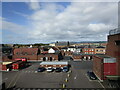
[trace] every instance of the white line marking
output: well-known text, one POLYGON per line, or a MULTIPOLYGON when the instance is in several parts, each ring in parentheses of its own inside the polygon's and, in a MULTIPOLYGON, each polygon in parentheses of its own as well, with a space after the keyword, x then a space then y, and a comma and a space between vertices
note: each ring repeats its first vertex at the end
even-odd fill
POLYGON ((98 81, 102 87, 102 88, 106 88, 99 82, 101 81, 98 81))
POLYGON ((34 72, 37 73, 37 71, 34 72))
POLYGON ((75 80, 77 78, 77 74, 74 78, 75 80))

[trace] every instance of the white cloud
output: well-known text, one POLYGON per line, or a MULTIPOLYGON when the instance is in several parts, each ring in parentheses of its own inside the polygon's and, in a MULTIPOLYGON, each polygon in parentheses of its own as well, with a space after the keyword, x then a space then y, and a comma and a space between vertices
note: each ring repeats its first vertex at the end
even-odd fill
POLYGON ((96 40, 96 38, 100 40, 106 40, 107 36, 106 35, 108 34, 109 30, 117 27, 118 18, 117 17, 118 13, 117 8, 118 8, 117 3, 100 3, 90 2, 92 3, 77 2, 73 2, 69 5, 66 7, 65 7, 59 3, 44 3, 32 2, 28 4, 29 8, 30 8, 35 11, 29 16, 27 16, 28 19, 31 24, 31 26, 26 26, 26 27, 19 25, 10 22, 4 21, 3 22, 4 29, 6 29, 10 30, 14 32, 22 32, 22 30, 26 30, 26 35, 27 39, 33 43, 38 42, 52 42, 58 40, 62 40, 62 41, 66 40, 75 41, 84 41, 88 40, 92 41, 96 40))
POLYGON ((29 6, 30 9, 35 10, 39 10, 40 8, 39 2, 36 2, 39 0, 30 0, 30 2, 26 2, 29 6))
MULTIPOLYGON (((40 39, 45 40, 45 39, 49 41, 50 40, 74 40, 76 41, 81 39, 82 40, 95 40, 98 36, 102 39, 99 40, 106 40, 106 33, 108 33, 110 29, 118 27, 117 26, 117 3, 72 3, 66 8, 64 8, 61 12, 57 12, 59 11, 59 9, 55 3, 44 3, 43 7, 41 4, 42 9, 35 12, 30 16, 34 30, 30 33, 31 38, 40 39), (99 35, 96 36, 96 32, 98 34, 99 32, 99 35), (85 36, 88 35, 89 33, 89 36, 85 36), (103 37, 100 36, 103 35, 103 37)), ((62 5, 60 6, 59 4, 59 7, 62 7, 62 5)))
POLYGON ((106 25, 102 23, 97 23, 99 24, 90 24, 88 25, 88 29, 90 29, 92 31, 99 32, 103 31, 107 31, 111 29, 112 28, 114 28, 114 26, 108 25, 106 25))
POLYGON ((2 23, 2 30, 7 30, 18 34, 22 34, 26 32, 27 32, 28 28, 24 26, 10 22, 3 20, 2 23))

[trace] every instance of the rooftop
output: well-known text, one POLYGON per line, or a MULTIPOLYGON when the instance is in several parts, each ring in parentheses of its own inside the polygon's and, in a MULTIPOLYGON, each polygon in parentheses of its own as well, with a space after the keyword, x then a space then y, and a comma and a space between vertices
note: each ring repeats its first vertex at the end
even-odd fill
POLYGON ((67 62, 63 61, 65 62, 61 61, 51 61, 53 62, 49 61, 45 61, 47 62, 41 62, 40 65, 68 65, 68 62, 67 62))
POLYGON ((104 58, 114 58, 107 55, 101 55, 103 54, 99 55, 96 55, 96 56, 104 58))

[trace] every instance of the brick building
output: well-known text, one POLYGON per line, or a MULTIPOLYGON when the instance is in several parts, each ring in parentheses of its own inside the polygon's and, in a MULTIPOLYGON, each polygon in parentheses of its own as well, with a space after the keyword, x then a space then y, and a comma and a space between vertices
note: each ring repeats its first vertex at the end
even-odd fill
POLYGON ((15 48, 13 52, 13 59, 20 58, 26 58, 28 60, 37 60, 37 54, 41 53, 40 52, 38 48, 15 48))
POLYGON ((99 55, 100 56, 95 56, 93 60, 93 69, 94 73, 99 77, 97 78, 104 79, 113 79, 115 80, 120 78, 120 30, 116 29, 113 29, 115 30, 111 30, 109 33, 108 38, 108 43, 106 49, 106 53, 104 57, 102 57, 99 55), (106 67, 102 64, 104 64, 104 59, 106 56, 108 57, 112 57, 111 58, 110 60, 109 58, 106 65, 105 63, 106 67), (107 70, 108 68, 109 66, 109 74, 105 76, 104 70, 107 70))
POLYGON ((95 54, 105 54, 106 52, 106 48, 102 46, 97 46, 99 47, 96 47, 94 51, 95 51, 95 54))
POLYGON ((32 60, 37 61, 52 61, 61 60, 62 59, 62 55, 60 51, 58 51, 60 50, 54 47, 50 47, 48 48, 39 48, 41 49, 37 48, 15 48, 13 52, 13 59, 20 58, 25 58, 29 61, 34 61, 32 60))
POLYGON ((53 53, 55 54, 51 53, 47 53, 45 54, 39 54, 38 56, 38 60, 41 61, 58 61, 59 59, 59 53, 53 53))
POLYGON ((88 61, 93 59, 93 54, 83 54, 73 53, 72 58, 75 60, 73 61, 77 61, 88 60, 88 61))
POLYGON ((51 62, 47 61, 49 62, 44 62, 40 63, 40 67, 45 67, 46 68, 50 67, 54 68, 59 67, 63 68, 64 66, 68 66, 68 62, 64 61, 56 61, 58 62, 54 61, 51 62))
POLYGON ((106 55, 95 55, 93 58, 94 61, 93 66, 93 70, 96 75, 100 81, 102 81, 106 79, 108 79, 106 78, 112 75, 115 75, 113 76, 117 75, 117 74, 116 70, 117 72, 116 64, 116 58, 111 57, 106 55))
POLYGON ((2 61, 12 61, 13 57, 12 54, 13 56, 13 48, 9 47, 2 47, 1 51, 2 49, 1 57, 2 55, 2 61))
POLYGON ((95 54, 95 47, 89 46, 87 46, 83 48, 82 52, 85 54, 95 54))
POLYGON ((117 62, 117 75, 119 75, 120 77, 120 31, 119 33, 113 34, 110 33, 109 37, 108 35, 108 42, 106 52, 106 54, 112 57, 116 58, 117 62))

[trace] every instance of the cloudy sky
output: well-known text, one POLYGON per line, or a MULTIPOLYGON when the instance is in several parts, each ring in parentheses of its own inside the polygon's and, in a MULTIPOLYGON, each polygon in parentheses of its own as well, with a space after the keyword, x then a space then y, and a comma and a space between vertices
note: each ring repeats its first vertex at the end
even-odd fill
POLYGON ((58 41, 74 41, 78 42, 83 41, 106 41, 109 30, 116 28, 117 28, 118 20, 118 3, 112 2, 3 2, 2 5, 2 14, 0 17, 0 21, 2 21, 2 32, 2 42, 5 43, 46 43, 58 41))

